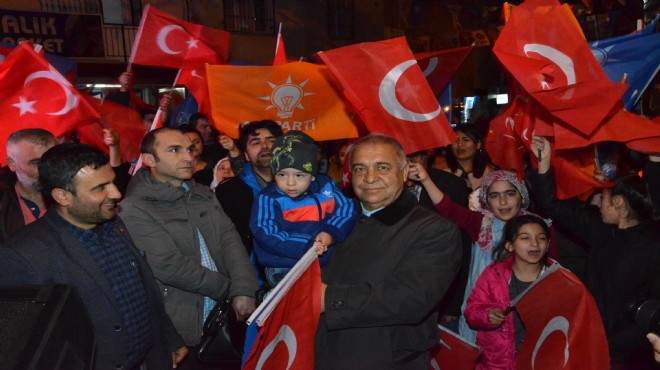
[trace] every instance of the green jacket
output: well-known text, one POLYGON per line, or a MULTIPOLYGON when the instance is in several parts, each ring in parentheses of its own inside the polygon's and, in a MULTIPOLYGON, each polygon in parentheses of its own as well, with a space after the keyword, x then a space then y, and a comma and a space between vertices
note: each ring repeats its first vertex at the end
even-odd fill
POLYGON ((236 296, 254 296, 257 287, 257 279, 241 240, 233 224, 226 215, 212 192, 206 187, 196 184, 191 180, 185 183, 191 187, 189 191, 156 181, 150 174, 148 169, 141 169, 128 185, 126 196, 120 204, 120 213, 138 248, 144 250, 161 288, 166 310, 188 346, 196 345, 201 337, 203 324, 203 297, 207 296, 217 301, 236 296), (213 272, 202 266, 199 240, 197 230, 201 231, 211 256, 219 271, 213 272))

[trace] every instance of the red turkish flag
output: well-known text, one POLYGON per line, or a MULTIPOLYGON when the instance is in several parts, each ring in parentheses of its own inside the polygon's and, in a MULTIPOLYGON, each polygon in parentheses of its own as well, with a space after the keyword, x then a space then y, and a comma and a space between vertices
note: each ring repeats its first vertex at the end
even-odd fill
MULTIPOLYGON (((554 125, 555 143, 557 149, 563 149, 581 147, 587 146, 594 143, 606 141, 627 142, 650 138, 656 138, 660 137, 660 122, 655 122, 639 115, 622 110, 619 111, 602 124, 591 136, 585 136, 573 130, 569 127, 559 124, 554 125)), ((650 147, 641 151, 654 151, 654 147, 650 147)), ((659 148, 655 146, 655 152, 659 148)))
POLYGON ((278 33, 278 36, 276 45, 275 56, 272 65, 278 65, 287 63, 286 53, 282 35, 281 33, 278 33))
POLYGON ((278 304, 262 326, 242 369, 277 369, 306 370, 314 368, 314 339, 320 315, 321 287, 320 268, 318 259, 314 259, 278 304))
POLYGON ((344 89, 346 97, 358 113, 370 132, 379 132, 395 138, 401 143, 407 153, 411 153, 447 145, 454 140, 455 135, 443 113, 441 107, 435 97, 406 42, 405 37, 377 42, 362 43, 319 53, 319 56, 339 80, 344 89))
POLYGON ((577 277, 566 269, 561 268, 540 282, 528 292, 515 307, 526 327, 526 335, 517 355, 516 369, 522 370, 533 369, 558 369, 593 370, 609 369, 609 354, 604 329, 594 299, 577 277))
POLYGON ((228 58, 229 38, 229 33, 224 31, 183 21, 148 4, 144 10, 139 29, 134 42, 129 64, 136 64, 174 68, 178 69, 189 63, 201 64, 206 63, 220 64, 226 62, 228 58))
POLYGON ((209 95, 207 78, 206 75, 206 69, 205 65, 200 65, 195 68, 190 68, 187 64, 186 68, 182 69, 175 84, 179 85, 180 84, 186 86, 198 103, 198 111, 207 116, 208 118, 212 116, 211 104, 209 95))
POLYGON ((61 136, 74 129, 77 124, 89 120, 96 120, 100 117, 97 111, 89 104, 69 81, 64 77, 41 56, 35 52, 29 43, 25 43, 18 46, 0 65, 0 161, 4 165, 6 159, 5 146, 6 141, 10 134, 17 130, 29 128, 42 128, 48 130, 56 136, 61 136))
POLYGON ((553 150, 551 163, 555 172, 556 194, 557 198, 563 200, 578 196, 596 188, 610 187, 611 183, 602 183, 594 178, 594 172, 596 167, 594 150, 591 145, 590 147, 562 150, 553 150))
MULTIPOLYGON (((146 132, 141 115, 134 109, 108 101, 104 101, 87 95, 86 99, 100 112, 104 123, 119 134, 120 140, 120 150, 121 156, 124 161, 128 161, 137 158, 140 154, 140 144, 146 132)), ((103 129, 105 128, 99 121, 83 123, 76 128, 78 137, 82 143, 93 145, 107 153, 109 148, 103 143, 103 129)))
POLYGON ((453 49, 415 54, 415 57, 427 80, 431 88, 436 96, 440 96, 458 70, 464 61, 475 47, 469 46, 467 47, 457 48, 453 49))
POLYGON ((527 151, 524 143, 516 132, 515 127, 520 126, 524 126, 528 128, 532 126, 531 117, 529 114, 529 106, 522 97, 518 97, 511 103, 507 109, 491 121, 485 140, 486 149, 493 163, 502 169, 511 170, 517 173, 519 178, 524 178, 524 169, 522 161, 522 157, 527 151))
POLYGON ((559 120, 586 135, 591 135, 619 101, 628 86, 610 81, 598 63, 571 15, 555 1, 539 0, 527 0, 515 9, 499 36, 493 51, 506 68, 532 97, 542 105, 559 120))
POLYGON ((430 369, 435 370, 447 369, 458 370, 473 370, 482 351, 481 347, 471 344, 458 335, 440 326, 439 326, 441 337, 439 343, 430 349, 431 360, 430 369))

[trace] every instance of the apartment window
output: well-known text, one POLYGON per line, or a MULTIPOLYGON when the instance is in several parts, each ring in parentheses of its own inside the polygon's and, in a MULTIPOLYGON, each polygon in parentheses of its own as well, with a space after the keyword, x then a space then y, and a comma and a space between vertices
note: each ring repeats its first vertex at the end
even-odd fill
POLYGON ((224 0, 225 20, 225 27, 227 31, 263 34, 275 34, 274 13, 273 0, 224 0))
POLYGON ((354 0, 328 0, 328 34, 330 39, 340 40, 345 39, 352 39, 354 36, 354 0))

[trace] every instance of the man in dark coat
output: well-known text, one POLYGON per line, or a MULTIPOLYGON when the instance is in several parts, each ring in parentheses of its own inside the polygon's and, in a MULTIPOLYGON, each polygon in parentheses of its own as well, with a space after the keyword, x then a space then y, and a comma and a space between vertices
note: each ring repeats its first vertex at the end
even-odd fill
POLYGON ((460 236, 457 226, 434 212, 417 205, 414 197, 403 189, 408 173, 405 154, 400 144, 392 138, 381 135, 370 135, 353 144, 350 157, 353 189, 360 202, 362 213, 354 230, 344 242, 337 245, 333 255, 322 273, 322 313, 315 340, 315 369, 428 369, 430 361, 428 350, 438 342, 437 307, 451 283, 460 265, 460 236))
POLYGON ((117 204, 121 195, 113 183, 115 175, 106 155, 94 147, 78 144, 63 144, 52 148, 42 155, 39 165, 39 177, 45 196, 53 202, 45 216, 25 227, 0 250, 0 286, 22 285, 67 284, 76 289, 93 324, 96 349, 93 369, 136 369, 144 363, 151 369, 165 369, 177 364, 187 355, 187 349, 166 313, 153 275, 142 253, 135 247, 122 221, 116 217, 117 204))

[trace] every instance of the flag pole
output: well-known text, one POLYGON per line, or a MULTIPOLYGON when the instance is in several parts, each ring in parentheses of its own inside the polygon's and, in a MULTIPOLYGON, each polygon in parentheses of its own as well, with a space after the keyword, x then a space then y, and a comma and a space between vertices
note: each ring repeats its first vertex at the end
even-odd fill
MULTIPOLYGON (((159 104, 159 106, 155 116, 149 131, 152 131, 158 128, 158 122, 161 121, 162 123, 162 118, 163 111, 159 104)), ((174 89, 179 78, 183 70, 180 68, 175 78, 170 90, 168 94, 171 99, 174 89)), ((131 174, 133 177, 142 166, 142 157, 141 154, 131 172, 131 174)))
POLYGON ((150 8, 150 4, 147 4, 143 10, 143 11, 139 27, 134 39, 131 52, 127 66, 126 72, 131 72, 132 65, 140 42, 142 33, 148 12, 150 8))
POLYGON ((282 26, 282 22, 279 23, 278 35, 276 43, 276 46, 274 55, 277 56, 277 52, 279 48, 280 44, 281 34, 282 26))

